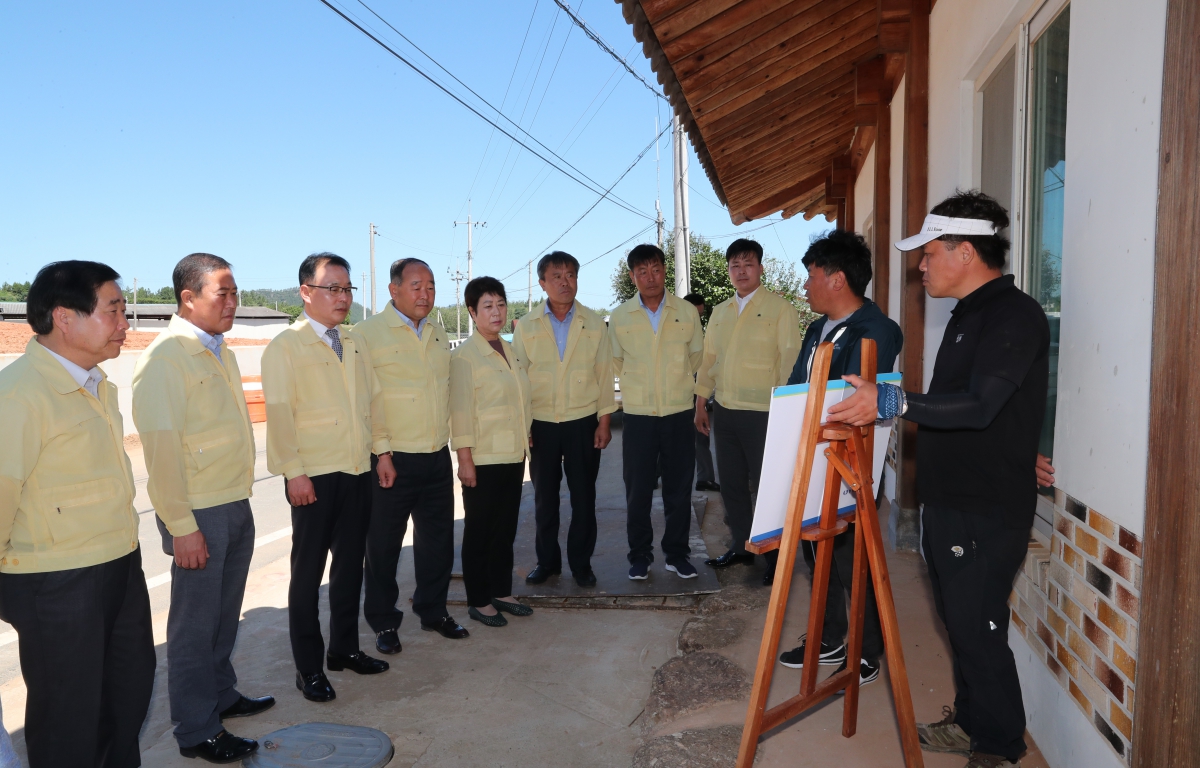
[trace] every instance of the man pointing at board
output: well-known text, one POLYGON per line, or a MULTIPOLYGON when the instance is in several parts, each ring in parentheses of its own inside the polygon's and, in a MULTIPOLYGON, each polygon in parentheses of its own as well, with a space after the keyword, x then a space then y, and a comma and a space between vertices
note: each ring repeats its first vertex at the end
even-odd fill
POLYGON ((953 711, 941 722, 917 725, 923 750, 968 755, 970 767, 1013 768, 1027 747, 1023 738, 1026 721, 1014 657, 1008 645, 1009 599, 1013 580, 1025 557, 1036 504, 1036 485, 1053 482, 1051 466, 1037 451, 1047 397, 1050 330, 1039 303, 1016 287, 1013 276, 1002 274, 1009 242, 1000 232, 1010 224, 1007 213, 995 200, 976 191, 956 194, 933 208, 920 233, 896 244, 900 251, 923 249, 920 267, 929 296, 959 299, 944 332, 927 394, 907 392, 896 386, 868 384, 855 375, 844 378, 858 389, 855 394, 830 408, 830 419, 861 425, 896 416, 917 422, 917 493, 923 508, 923 549, 934 590, 936 608, 947 629, 952 648, 956 693, 953 711))

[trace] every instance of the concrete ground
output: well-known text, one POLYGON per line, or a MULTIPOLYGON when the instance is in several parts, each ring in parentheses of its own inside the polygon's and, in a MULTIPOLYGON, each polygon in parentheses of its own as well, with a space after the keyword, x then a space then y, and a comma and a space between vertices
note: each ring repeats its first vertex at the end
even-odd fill
MULTIPOLYGON (((290 514, 282 495, 282 481, 267 474, 261 453, 265 442, 259 426, 260 467, 253 500, 258 538, 234 661, 244 694, 276 696, 277 706, 260 716, 228 722, 231 731, 254 738, 291 724, 316 721, 371 726, 389 734, 397 750, 391 766, 685 766, 730 765, 749 696, 744 686, 754 671, 768 591, 759 585, 761 564, 720 575, 726 589, 684 609, 633 610, 547 607, 539 603, 531 618, 510 618, 509 627, 493 629, 466 620, 464 606, 450 609, 473 633, 468 640, 450 641, 420 630, 410 613, 400 631, 404 652, 388 659, 393 668, 382 675, 362 677, 346 672, 329 674, 339 698, 328 704, 307 703, 296 690, 287 632, 287 599, 290 514), (684 671, 684 689, 667 709, 671 686, 670 670, 684 671)), ((843 739, 839 699, 772 732, 759 746, 759 766, 900 766, 902 762, 889 686, 885 677, 862 689, 857 736, 843 739)), ((917 555, 892 553, 889 560, 917 719, 940 719, 941 706, 954 698, 947 642, 933 610, 923 564, 917 555)), ((179 756, 171 733, 166 688, 165 628, 169 594, 169 559, 162 553, 142 481, 137 502, 159 663, 153 703, 141 736, 144 766, 196 766, 179 756)), ((0 625, 0 692, 6 725, 23 760, 24 694, 14 633, 0 625)), ((802 562, 796 572, 782 648, 789 648, 804 630, 810 584, 802 562)), ((719 495, 710 494, 702 528, 709 552, 722 553, 728 543, 719 495)), ((621 495, 619 430, 604 457, 598 494, 621 495)), ((789 697, 799 685, 799 671, 778 667, 770 703, 789 697)), ((402 597, 413 590, 410 531, 400 569, 402 597)), ((961 767, 964 758, 926 754, 925 764, 933 768, 961 767)), ((1045 766, 1035 747, 1022 763, 1027 768, 1045 766)), ((139 448, 131 450, 136 477, 145 478, 139 448)), ((373 649, 373 637, 363 622, 362 648, 373 649)), ((602 541, 599 547, 622 548, 624 541, 602 541)))

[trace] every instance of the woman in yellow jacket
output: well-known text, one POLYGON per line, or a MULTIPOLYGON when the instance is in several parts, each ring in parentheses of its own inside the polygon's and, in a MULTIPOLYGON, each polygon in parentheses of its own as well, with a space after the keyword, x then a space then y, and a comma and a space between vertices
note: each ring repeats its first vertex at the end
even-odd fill
POLYGON ((517 616, 529 616, 533 611, 512 597, 513 552, 532 417, 529 380, 523 368, 515 365, 510 344, 498 335, 508 319, 504 285, 494 278, 481 276, 466 284, 465 300, 477 332, 452 352, 450 366, 451 443, 456 452, 465 513, 461 558, 470 618, 496 628, 508 624, 501 611, 517 616))

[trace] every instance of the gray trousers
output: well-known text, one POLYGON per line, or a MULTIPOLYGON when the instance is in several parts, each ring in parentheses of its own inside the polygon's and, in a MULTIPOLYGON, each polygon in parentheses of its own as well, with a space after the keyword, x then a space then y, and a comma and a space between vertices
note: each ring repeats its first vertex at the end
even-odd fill
MULTIPOLYGON (((207 543, 209 558, 204 569, 183 569, 172 563, 171 601, 167 627, 168 683, 171 717, 177 724, 174 734, 181 747, 192 747, 217 735, 222 729, 219 713, 238 701, 237 678, 230 660, 236 637, 248 572, 254 549, 255 527, 249 500, 244 500, 193 511, 207 543)), ((161 521, 156 520, 163 538, 163 551, 173 556, 173 539, 161 521)))

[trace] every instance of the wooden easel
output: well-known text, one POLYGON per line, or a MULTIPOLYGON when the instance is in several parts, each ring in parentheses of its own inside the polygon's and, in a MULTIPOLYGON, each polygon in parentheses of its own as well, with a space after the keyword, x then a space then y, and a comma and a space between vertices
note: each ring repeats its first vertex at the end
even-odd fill
MULTIPOLYGON (((859 691, 859 671, 868 569, 873 580, 905 761, 908 768, 924 768, 914 713, 872 486, 874 427, 854 427, 838 423, 820 424, 833 347, 828 341, 819 346, 812 365, 806 408, 785 523, 781 537, 745 546, 754 553, 780 550, 737 764, 738 768, 751 768, 761 735, 844 689, 845 693, 842 734, 848 738, 856 733, 859 691), (780 640, 799 541, 816 541, 816 554, 805 657, 799 694, 770 709, 766 708, 780 640), (854 543, 855 568, 852 583, 846 669, 817 685, 818 660, 833 550, 833 538, 856 520, 854 543), (817 523, 801 527, 815 452, 820 443, 828 443, 825 452, 828 461, 821 515, 817 523), (857 510, 840 516, 837 509, 843 479, 856 494, 857 510)), ((876 377, 876 345, 872 339, 861 340, 861 378, 874 383, 876 377)))

